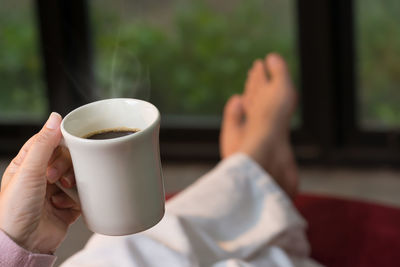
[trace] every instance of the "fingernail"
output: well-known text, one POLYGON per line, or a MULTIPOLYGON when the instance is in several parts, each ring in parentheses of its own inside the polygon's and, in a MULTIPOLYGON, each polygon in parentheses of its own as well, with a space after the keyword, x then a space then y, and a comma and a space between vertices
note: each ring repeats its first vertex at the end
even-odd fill
POLYGON ((59 127, 60 121, 60 117, 61 117, 58 113, 54 112, 52 112, 49 117, 46 123, 46 128, 53 130, 59 127))
POLYGON ((48 181, 51 183, 54 183, 58 177, 58 170, 56 168, 52 167, 48 169, 47 174, 48 181))
POLYGON ((72 187, 71 186, 71 182, 67 179, 64 177, 63 176, 60 180, 61 183, 63 187, 68 188, 72 187))
POLYGON ((69 181, 70 185, 75 185, 75 176, 73 172, 69 172, 63 176, 64 178, 65 179, 69 181))

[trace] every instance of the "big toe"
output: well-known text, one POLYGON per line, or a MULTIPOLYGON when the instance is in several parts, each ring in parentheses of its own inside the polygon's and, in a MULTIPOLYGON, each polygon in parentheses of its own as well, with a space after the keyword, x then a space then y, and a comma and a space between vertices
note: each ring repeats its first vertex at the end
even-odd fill
POLYGON ((244 113, 242 101, 242 97, 239 95, 233 95, 228 101, 224 109, 223 122, 222 128, 226 128, 231 129, 239 128, 241 125, 244 117, 244 113))
POLYGON ((274 53, 269 53, 271 54, 268 54, 265 60, 265 62, 267 69, 270 74, 272 80, 274 81, 278 80, 279 81, 290 81, 290 77, 287 65, 284 59, 278 54, 274 53))
POLYGON ((228 101, 225 107, 224 112, 221 131, 220 140, 220 148, 221 156, 224 158, 236 152, 242 141, 243 127, 244 115, 243 102, 242 97, 238 95, 233 95, 228 101))
POLYGON ((287 116, 291 116, 295 109, 297 105, 297 94, 293 85, 287 65, 284 59, 280 55, 275 53, 272 53, 267 55, 265 59, 265 63, 268 71, 270 75, 270 88, 272 89, 269 93, 270 98, 274 98, 277 103, 281 103, 280 107, 289 112, 286 112, 287 116))

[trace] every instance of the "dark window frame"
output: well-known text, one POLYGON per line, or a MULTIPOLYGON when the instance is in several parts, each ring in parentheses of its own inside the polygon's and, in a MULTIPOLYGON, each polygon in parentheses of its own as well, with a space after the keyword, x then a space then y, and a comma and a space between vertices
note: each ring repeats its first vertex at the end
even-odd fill
MULTIPOLYGON (((300 128, 293 131, 291 135, 297 159, 302 163, 331 165, 372 166, 381 165, 400 166, 400 133, 394 131, 378 132, 361 130, 357 122, 357 89, 355 77, 354 22, 353 1, 343 0, 313 0, 309 1, 297 1, 298 35, 298 47, 300 62, 300 80, 302 109, 301 113, 302 123, 300 128)), ((70 110, 87 102, 87 99, 94 99, 93 94, 94 82, 92 68, 92 53, 88 4, 86 0, 36 0, 36 9, 43 63, 43 68, 50 108, 64 115, 70 110), (86 92, 85 96, 81 95, 82 91, 86 92)), ((160 136, 162 159, 167 160, 203 160, 216 162, 219 158, 218 145, 219 129, 214 127, 195 129, 183 126, 178 128, 162 124, 160 136)), ((38 124, 4 125, 0 126, 0 154, 8 156, 16 153, 22 144, 41 128, 38 124)))
POLYGON ((381 131, 367 130, 361 128, 359 121, 357 94, 355 37, 354 22, 354 1, 339 0, 311 1, 298 1, 299 34, 300 48, 302 101, 305 108, 303 116, 304 128, 311 132, 312 138, 317 141, 318 145, 322 152, 319 158, 320 162, 328 164, 334 164, 358 166, 370 166, 383 165, 395 167, 399 167, 400 159, 400 134, 394 130, 381 131))

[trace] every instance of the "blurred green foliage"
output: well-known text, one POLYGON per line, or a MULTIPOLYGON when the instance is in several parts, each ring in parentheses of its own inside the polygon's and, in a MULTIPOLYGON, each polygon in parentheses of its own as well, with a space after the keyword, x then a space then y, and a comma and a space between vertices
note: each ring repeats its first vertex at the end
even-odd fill
POLYGON ((47 111, 47 103, 44 91, 44 84, 42 79, 39 52, 37 44, 34 11, 31 5, 23 1, 24 4, 18 5, 9 5, 5 4, 0 10, 0 120, 33 119, 40 119, 47 111))
MULTIPOLYGON (((95 55, 95 67, 100 97, 133 96, 150 100, 160 107, 162 112, 170 114, 194 114, 209 115, 220 114, 227 98, 231 95, 242 91, 247 72, 253 61, 272 51, 280 52, 288 61, 296 84, 298 79, 298 58, 296 52, 296 24, 292 0, 278 0, 272 1, 256 0, 230 1, 162 1, 143 16, 122 5, 120 9, 114 7, 127 0, 113 1, 90 1, 95 55), (173 7, 160 11, 155 15, 149 14, 159 6, 165 6, 174 2, 173 7)), ((357 0, 355 6, 358 79, 359 110, 362 124, 374 127, 395 127, 400 124, 400 112, 397 106, 400 102, 400 51, 400 17, 396 13, 400 8, 400 2, 393 0, 357 0)), ((45 96, 45 87, 41 77, 40 55, 37 43, 37 33, 33 7, 31 1, 23 0, 19 5, 10 0, 3 0, 0 11, 0 119, 23 117, 42 118, 47 111, 47 102, 45 96)))
POLYGON ((134 15, 130 18, 108 13, 106 7, 93 5, 96 52, 101 88, 119 92, 123 95, 126 89, 115 88, 123 77, 119 74, 116 82, 112 73, 130 73, 131 82, 136 78, 146 80, 148 74, 150 77, 151 89, 150 100, 158 106, 162 112, 172 114, 183 114, 220 115, 224 104, 229 96, 237 92, 242 92, 247 71, 254 60, 265 56, 267 52, 276 51, 284 55, 294 70, 297 65, 297 57, 295 53, 295 25, 291 23, 290 1, 281 1, 243 0, 231 10, 222 12, 212 8, 203 1, 179 2, 173 12, 172 18, 167 27, 152 20, 139 19, 134 15), (141 68, 126 70, 140 64, 141 68), (141 73, 133 74, 139 69, 141 73))
POLYGON ((377 128, 396 127, 400 127, 400 17, 398 13, 400 9, 400 1, 392 0, 377 1, 375 0, 358 0, 356 7, 356 28, 357 36, 356 50, 359 70, 358 75, 359 102, 361 110, 360 114, 362 118, 361 122, 363 126, 377 128))

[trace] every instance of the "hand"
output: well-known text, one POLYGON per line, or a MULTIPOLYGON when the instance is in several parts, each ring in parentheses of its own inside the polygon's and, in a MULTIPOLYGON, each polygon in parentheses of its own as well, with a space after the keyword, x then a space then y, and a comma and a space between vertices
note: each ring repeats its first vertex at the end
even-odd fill
POLYGON ((75 181, 73 173, 71 160, 68 152, 58 146, 61 139, 60 125, 62 117, 56 113, 52 113, 41 131, 28 140, 6 170, 2 179, 0 195, 0 228, 12 238, 18 244, 28 250, 37 253, 53 253, 65 237, 69 225, 75 221, 80 215, 79 206, 54 184, 58 179, 66 187, 72 187, 75 181))

